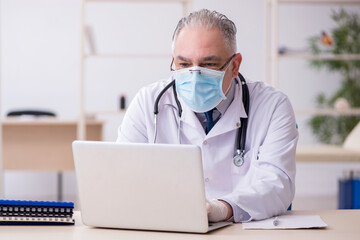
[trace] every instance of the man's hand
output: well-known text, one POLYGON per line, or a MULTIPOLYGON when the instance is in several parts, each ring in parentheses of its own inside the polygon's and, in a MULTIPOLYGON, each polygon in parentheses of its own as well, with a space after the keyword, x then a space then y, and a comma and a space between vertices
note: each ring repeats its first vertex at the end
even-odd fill
POLYGON ((226 220, 230 218, 233 214, 232 207, 226 202, 221 200, 213 199, 209 200, 207 199, 206 205, 208 216, 208 221, 211 222, 217 222, 226 220))

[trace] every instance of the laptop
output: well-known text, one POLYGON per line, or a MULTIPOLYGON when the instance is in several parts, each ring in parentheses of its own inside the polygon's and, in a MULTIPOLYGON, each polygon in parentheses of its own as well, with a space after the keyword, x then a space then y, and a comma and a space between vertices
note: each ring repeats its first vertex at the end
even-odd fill
POLYGON ((201 151, 198 146, 190 145, 129 143, 98 142, 91 141, 73 141, 73 151, 78 188, 82 220, 85 225, 97 227, 130 229, 204 233, 231 224, 231 222, 208 223, 205 192, 202 167, 201 151))

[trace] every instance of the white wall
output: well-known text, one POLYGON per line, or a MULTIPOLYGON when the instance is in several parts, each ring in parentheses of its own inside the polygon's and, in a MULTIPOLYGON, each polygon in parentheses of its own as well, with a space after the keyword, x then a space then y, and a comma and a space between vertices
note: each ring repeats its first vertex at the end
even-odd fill
MULTIPOLYGON (((61 118, 75 118, 78 114, 78 101, 79 51, 79 13, 80 1, 64 1, 60 0, 50 1, 37 0, 31 1, 11 1, 5 0, 1 2, 2 6, 0 15, 2 43, 1 47, 2 69, 1 76, 2 80, 1 93, 1 111, 2 117, 11 109, 36 107, 55 110, 61 118)), ((52 173, 5 172, 4 177, 4 193, 6 198, 25 199, 46 199, 49 195, 53 200, 56 193, 56 175, 52 173)), ((75 188, 68 188, 70 194, 75 194, 75 188)))
MULTIPOLYGON (((80 0, 1 0, 1 47, 2 67, 1 109, 2 117, 9 109, 28 107, 37 107, 55 110, 60 118, 75 119, 78 115, 78 89, 80 54, 80 0)), ((90 3, 87 6, 87 23, 93 27, 96 46, 99 53, 147 54, 152 57, 139 58, 135 57, 111 59, 89 59, 86 63, 86 110, 117 110, 119 95, 125 93, 129 102, 141 86, 168 76, 169 72, 172 33, 182 13, 182 8, 178 4, 90 3)), ((265 6, 263 0, 194 0, 193 9, 207 8, 222 12, 235 22, 238 29, 238 50, 244 56, 240 70, 245 76, 253 80, 265 80, 265 33, 264 18, 265 6)), ((309 69, 305 60, 287 60, 280 62, 280 87, 292 100, 294 108, 313 108, 315 96, 321 91, 331 92, 340 84, 339 76, 326 72, 309 69)), ((306 47, 306 38, 320 33, 322 29, 329 30, 333 25, 329 17, 331 6, 303 7, 286 6, 280 8, 280 44, 299 49, 306 47)), ((5 185, 5 196, 9 198, 23 198, 42 199, 55 198, 56 175, 52 173, 40 173, 6 172, 4 177, 5 185)), ((297 194, 302 195, 313 194, 336 195, 336 180, 343 170, 355 166, 345 165, 314 165, 298 164, 297 194), (307 176, 311 176, 312 184, 309 184, 307 176)), ((110 141, 115 140, 117 127, 121 120, 121 116, 99 116, 106 121, 104 139, 110 141)), ((307 116, 297 116, 300 129, 300 144, 317 143, 306 124, 307 116)), ((71 200, 76 193, 74 172, 65 173, 65 194, 71 200)), ((356 11, 360 12, 357 6, 356 11)))
POLYGON ((27 107, 38 107, 53 109, 62 117, 77 117, 78 100, 77 95, 78 90, 79 62, 79 6, 78 1, 65 1, 59 0, 45 1, 41 0, 23 1, 18 0, 12 1, 3 0, 1 17, 2 27, 2 56, 3 60, 2 85, 1 93, 2 97, 2 113, 5 114, 9 109, 27 107))

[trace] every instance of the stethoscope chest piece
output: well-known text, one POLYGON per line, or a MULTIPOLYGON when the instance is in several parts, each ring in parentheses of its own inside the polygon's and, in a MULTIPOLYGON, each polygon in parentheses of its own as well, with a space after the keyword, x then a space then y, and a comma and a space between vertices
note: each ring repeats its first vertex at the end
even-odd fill
POLYGON ((238 167, 241 167, 244 163, 244 152, 239 152, 234 156, 233 161, 234 165, 238 167))

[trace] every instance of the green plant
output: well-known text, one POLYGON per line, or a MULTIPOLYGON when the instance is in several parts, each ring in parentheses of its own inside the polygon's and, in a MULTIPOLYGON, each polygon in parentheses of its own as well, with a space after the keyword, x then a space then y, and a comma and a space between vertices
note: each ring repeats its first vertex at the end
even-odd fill
MULTIPOLYGON (((341 10, 332 12, 332 19, 336 22, 336 27, 331 31, 332 41, 324 46, 324 36, 316 36, 309 38, 309 43, 311 50, 314 54, 321 54, 325 53, 336 54, 360 54, 360 16, 354 13, 349 13, 342 9, 341 10)), ((352 109, 360 107, 360 60, 311 60, 310 66, 317 69, 325 68, 333 72, 339 72, 343 78, 340 88, 330 96, 326 97, 324 93, 319 94, 316 100, 317 107, 322 108, 332 108, 336 100, 340 98, 346 99, 352 109)), ((321 142, 329 144, 341 144, 349 133, 360 120, 360 116, 335 116, 328 115, 324 116, 315 116, 310 119, 309 124, 314 134, 321 142)))

